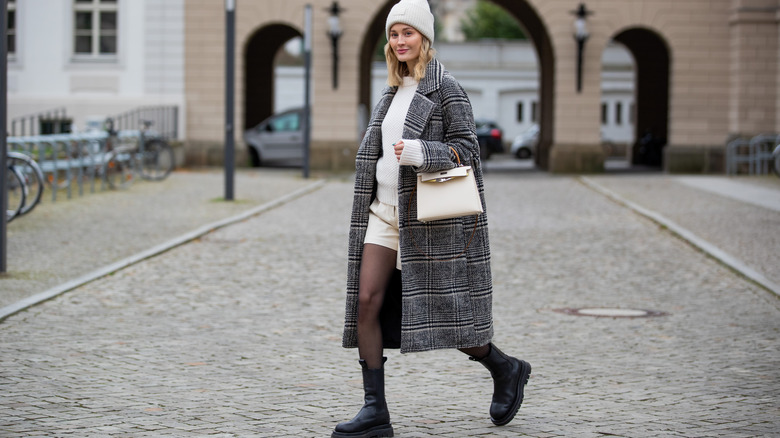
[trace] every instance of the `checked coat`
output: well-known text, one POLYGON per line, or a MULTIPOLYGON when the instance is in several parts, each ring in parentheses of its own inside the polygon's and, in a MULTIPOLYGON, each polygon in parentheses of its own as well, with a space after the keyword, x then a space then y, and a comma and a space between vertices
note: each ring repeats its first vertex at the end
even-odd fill
MULTIPOLYGON (((403 139, 420 139, 425 163, 421 167, 399 166, 398 204, 401 266, 401 297, 400 348, 402 353, 447 348, 463 348, 486 345, 493 336, 492 314, 492 286, 487 214, 421 223, 416 220, 416 198, 411 198, 418 172, 431 172, 455 167, 458 163, 450 147, 456 150, 463 165, 472 165, 485 213, 483 178, 479 158, 479 148, 471 106, 465 91, 435 58, 428 63, 425 76, 420 82, 407 114, 403 131, 403 139), (471 243, 465 253, 461 254, 470 239, 471 243)), ((356 176, 349 237, 347 292, 343 346, 348 348, 357 347, 357 320, 360 265, 370 206, 376 195, 376 163, 382 152, 381 124, 398 88, 387 87, 375 108, 365 135, 356 156, 356 176)))

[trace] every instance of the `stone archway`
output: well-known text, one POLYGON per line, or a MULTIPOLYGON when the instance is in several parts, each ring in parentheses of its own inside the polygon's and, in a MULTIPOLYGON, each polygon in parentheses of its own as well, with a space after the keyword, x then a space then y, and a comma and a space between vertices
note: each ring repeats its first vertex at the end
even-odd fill
POLYGON ((555 58, 550 36, 539 14, 526 0, 492 0, 497 4, 506 9, 525 29, 535 48, 539 65, 539 138, 537 146, 537 152, 534 157, 534 161, 539 168, 545 170, 549 169, 549 157, 553 142, 554 122, 554 92, 555 58))
POLYGON ((280 24, 271 24, 255 31, 248 39, 245 45, 244 58, 244 130, 254 126, 273 114, 274 102, 274 57, 281 47, 292 38, 303 36, 299 31, 289 26, 280 24))
MULTIPOLYGON (((550 150, 553 142, 554 76, 555 61, 550 37, 538 13, 526 0, 492 0, 497 4, 504 8, 516 18, 526 30, 529 38, 534 44, 539 62, 540 75, 539 118, 540 133, 535 160, 537 166, 546 170, 548 167, 550 150)), ((371 110, 371 62, 377 42, 380 38, 384 38, 385 22, 388 13, 397 0, 392 0, 386 2, 377 12, 368 26, 360 48, 359 87, 358 104, 365 108, 367 115, 371 110)))
MULTIPOLYGON (((386 19, 392 7, 397 1, 393 0, 385 3, 377 12, 368 26, 360 48, 359 73, 358 104, 365 109, 368 118, 372 109, 371 104, 371 66, 375 48, 380 38, 385 38, 385 25, 386 19)), ((365 120, 366 124, 369 121, 365 120)))
POLYGON ((663 149, 666 145, 669 137, 668 127, 669 121, 670 52, 666 43, 658 33, 645 28, 632 28, 620 32, 613 39, 627 47, 634 58, 636 69, 636 94, 635 98, 636 124, 636 141, 633 147, 632 164, 656 167, 663 167, 663 149))

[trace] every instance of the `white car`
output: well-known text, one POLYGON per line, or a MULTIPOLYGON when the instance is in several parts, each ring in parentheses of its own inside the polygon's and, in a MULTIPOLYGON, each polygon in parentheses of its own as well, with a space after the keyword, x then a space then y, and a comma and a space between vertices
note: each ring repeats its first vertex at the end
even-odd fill
POLYGON ((539 133, 539 126, 535 123, 525 131, 517 136, 512 143, 510 149, 510 153, 521 159, 526 159, 531 157, 535 154, 539 133))

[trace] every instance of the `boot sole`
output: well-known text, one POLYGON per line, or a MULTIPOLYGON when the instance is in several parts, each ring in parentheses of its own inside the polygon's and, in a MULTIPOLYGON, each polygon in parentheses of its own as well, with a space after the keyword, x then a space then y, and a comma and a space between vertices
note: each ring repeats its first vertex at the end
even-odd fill
POLYGON ((375 426, 364 431, 354 432, 342 432, 334 431, 331 436, 331 438, 377 438, 394 437, 394 432, 391 424, 381 425, 375 426))
POLYGON ((491 421, 497 426, 502 426, 511 422, 522 404, 524 397, 524 387, 528 382, 532 367, 527 361, 519 360, 521 365, 520 374, 520 378, 518 379, 517 390, 519 395, 515 401, 509 413, 503 418, 497 420, 491 417, 491 421))

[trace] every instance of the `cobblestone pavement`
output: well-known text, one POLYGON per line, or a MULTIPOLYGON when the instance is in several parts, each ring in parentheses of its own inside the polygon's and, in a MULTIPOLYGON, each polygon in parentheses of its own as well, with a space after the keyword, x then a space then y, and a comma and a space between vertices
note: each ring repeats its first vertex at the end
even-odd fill
MULTIPOLYGON (((486 179, 493 260, 496 344, 508 353, 527 359, 534 366, 523 407, 510 425, 495 428, 487 417, 492 383, 486 370, 455 350, 404 355, 388 350, 387 395, 397 437, 608 437, 750 437, 780 435, 780 300, 649 220, 593 191, 576 179, 531 172, 516 175, 494 171, 486 179), (596 318, 556 312, 555 308, 614 307, 665 312, 663 316, 644 318, 596 318)), ((337 422, 351 418, 363 402, 356 351, 340 348, 351 182, 332 180, 315 192, 134 265, 4 320, 0 327, 0 436, 200 436, 325 437, 337 422)), ((663 183, 671 200, 680 192, 666 177, 626 177, 618 185, 663 183)), ((778 229, 779 212, 767 216, 769 231, 778 229)))
POLYGON ((73 279, 87 274, 104 265, 119 261, 198 227, 239 213, 311 184, 300 176, 300 170, 286 169, 240 170, 235 173, 234 202, 224 202, 224 173, 217 168, 174 172, 166 179, 160 182, 137 181, 128 189, 120 192, 100 191, 90 194, 87 188, 84 195, 66 199, 64 191, 58 194, 57 202, 51 202, 51 192, 47 190, 42 202, 30 214, 12 222, 7 226, 8 244, 8 274, 0 277, 0 308, 73 279))
MULTIPOLYGON (((700 237, 756 270, 780 286, 780 270, 777 257, 780 252, 780 205, 776 202, 770 204, 774 210, 694 188, 684 182, 692 180, 710 181, 712 177, 686 177, 644 175, 640 176, 599 176, 590 178, 601 185, 627 199, 653 211, 661 212, 669 219, 681 226, 696 233, 700 237)), ((737 182, 754 187, 771 190, 771 193, 780 194, 780 179, 770 175, 769 177, 721 178, 723 182, 737 182)))

